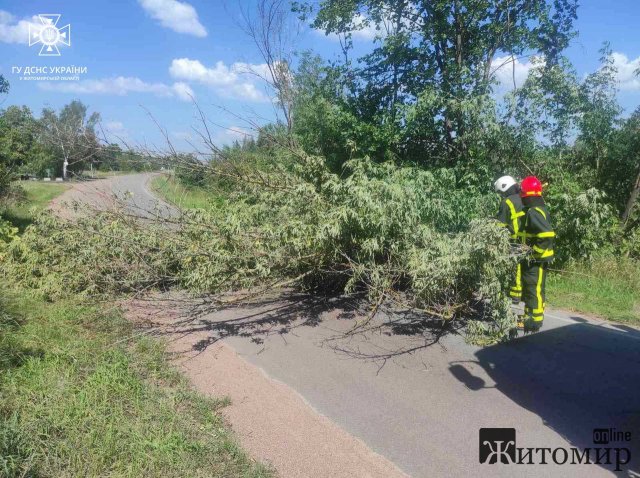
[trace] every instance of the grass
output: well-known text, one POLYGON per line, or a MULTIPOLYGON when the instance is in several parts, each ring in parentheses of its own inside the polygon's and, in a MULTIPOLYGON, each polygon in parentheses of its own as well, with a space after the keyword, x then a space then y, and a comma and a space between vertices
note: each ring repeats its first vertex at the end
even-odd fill
POLYGON ((21 234, 27 226, 32 223, 34 218, 37 213, 46 208, 50 201, 61 194, 71 186, 69 184, 50 182, 30 182, 22 182, 16 184, 24 191, 24 198, 7 206, 2 212, 2 216, 7 220, 13 223, 19 230, 21 234))
POLYGON ((88 177, 94 177, 99 179, 131 174, 136 174, 136 171, 112 171, 94 170, 93 172, 86 170, 82 174, 88 177))
POLYGON ((567 267, 567 272, 562 274, 554 273, 550 274, 547 289, 548 302, 554 306, 596 315, 613 321, 640 326, 640 262, 624 258, 619 259, 602 257, 594 260, 590 266, 579 263, 575 263, 567 267))
POLYGON ((267 477, 272 472, 253 462, 238 448, 217 412, 227 402, 204 398, 190 389, 182 376, 167 364, 164 347, 154 340, 142 338, 128 342, 121 339, 132 334, 131 326, 114 309, 106 311, 71 300, 51 304, 38 300, 32 293, 13 291, 5 293, 0 309, 0 476, 53 476, 58 477, 91 476, 138 477, 142 476, 187 477, 221 476, 228 477, 267 477))
MULTIPOLYGON (((229 400, 205 398, 192 390, 184 377, 169 365, 163 345, 158 341, 140 336, 115 308, 105 304, 92 304, 72 298, 51 303, 41 299, 37 291, 19 289, 4 283, 0 295, 0 477, 64 477, 87 476, 139 477, 148 476, 177 477, 265 477, 273 475, 271 470, 253 461, 239 448, 218 413, 229 400)), ((68 184, 24 183, 25 200, 6 208, 2 216, 23 229, 32 221, 35 214, 66 189, 68 184)))
POLYGON ((190 187, 182 184, 171 176, 167 175, 161 175, 154 178, 151 183, 152 190, 166 201, 185 209, 210 209, 214 207, 220 206, 224 199, 214 194, 208 189, 196 187, 190 187))

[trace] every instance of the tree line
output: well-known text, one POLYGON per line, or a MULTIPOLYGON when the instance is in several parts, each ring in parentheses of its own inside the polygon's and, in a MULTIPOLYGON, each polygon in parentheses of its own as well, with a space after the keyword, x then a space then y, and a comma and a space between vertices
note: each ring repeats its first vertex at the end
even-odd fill
MULTIPOLYGON (((101 118, 99 112, 89 112, 89 108, 79 100, 73 100, 58 111, 47 107, 41 111, 40 117, 36 117, 27 106, 12 105, 0 111, 0 176, 4 178, 5 185, 12 180, 21 177, 62 177, 67 162, 67 177, 79 177, 91 170, 141 170, 151 168, 151 161, 148 155, 106 140, 101 124, 101 118)), ((8 92, 9 84, 0 77, 1 92, 8 92)))

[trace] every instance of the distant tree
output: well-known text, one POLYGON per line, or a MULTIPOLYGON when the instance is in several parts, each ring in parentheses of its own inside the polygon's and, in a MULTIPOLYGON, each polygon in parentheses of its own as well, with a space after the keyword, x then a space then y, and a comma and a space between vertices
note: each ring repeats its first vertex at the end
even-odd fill
POLYGON ((39 160, 44 153, 42 146, 38 141, 38 134, 37 121, 33 116, 31 110, 25 106, 11 106, 4 111, 0 113, 0 161, 16 172, 33 172, 34 161, 39 160))
POLYGON ((7 80, 1 75, 0 76, 0 94, 5 94, 9 92, 9 84, 7 80))
POLYGON ((107 145, 103 146, 98 156, 98 169, 109 171, 116 171, 121 169, 120 161, 122 154, 122 148, 118 144, 112 143, 107 145))
POLYGON ((42 141, 55 154, 55 170, 57 175, 63 173, 65 162, 67 166, 68 174, 80 174, 88 164, 96 164, 99 160, 101 146, 96 134, 95 128, 100 119, 99 113, 95 112, 88 116, 88 107, 80 101, 75 100, 62 108, 59 113, 49 108, 44 109, 40 120, 42 141))

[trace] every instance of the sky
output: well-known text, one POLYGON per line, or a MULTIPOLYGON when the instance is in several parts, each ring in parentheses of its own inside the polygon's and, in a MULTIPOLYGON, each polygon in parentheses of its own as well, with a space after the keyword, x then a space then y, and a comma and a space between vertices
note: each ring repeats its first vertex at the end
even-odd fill
MULTIPOLYGON (((211 135, 216 143, 225 144, 251 133, 251 124, 267 122, 275 117, 275 108, 263 84, 254 73, 264 72, 264 65, 256 48, 241 28, 241 4, 250 9, 253 0, 49 0, 0 0, 0 72, 11 84, 10 94, 0 101, 0 108, 25 104, 37 114, 45 107, 59 108, 77 98, 101 114, 103 127, 108 139, 134 145, 165 149, 167 137, 177 149, 188 152, 200 143, 193 127, 199 128, 194 99, 210 120, 211 135), (50 19, 64 36, 56 44, 61 56, 41 56, 43 45, 36 36, 50 19), (76 80, 26 80, 21 78, 43 76, 39 74, 24 74, 26 69, 86 68, 86 74, 48 73, 44 76, 78 76, 76 80), (40 18, 41 14, 59 14, 60 18, 46 17, 40 18)), ((632 74, 640 65, 640 0, 581 0, 576 26, 579 34, 566 53, 581 77, 596 70, 599 64, 599 50, 605 40, 610 42, 619 72, 619 100, 627 115, 640 105, 640 79, 632 74)), ((340 58, 339 41, 302 25, 293 45, 296 51, 312 50, 326 59, 340 58)), ((367 28, 354 35, 356 52, 370 49, 376 32, 367 28)), ((527 58, 516 63, 516 81, 522 82, 532 65, 527 58)), ((496 73, 499 78, 511 80, 511 68, 503 68, 496 73)))

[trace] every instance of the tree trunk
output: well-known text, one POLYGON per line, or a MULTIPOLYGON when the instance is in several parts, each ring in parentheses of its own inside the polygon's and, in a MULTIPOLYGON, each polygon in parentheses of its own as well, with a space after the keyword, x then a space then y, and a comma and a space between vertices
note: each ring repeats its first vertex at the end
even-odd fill
POLYGON ((640 171, 639 171, 634 185, 630 194, 624 211, 622 217, 622 222, 626 225, 628 218, 629 218, 640 193, 640 171))

